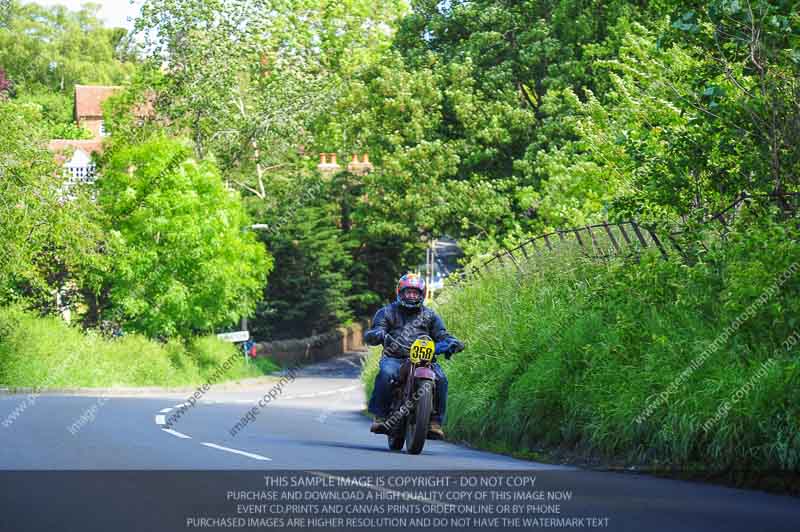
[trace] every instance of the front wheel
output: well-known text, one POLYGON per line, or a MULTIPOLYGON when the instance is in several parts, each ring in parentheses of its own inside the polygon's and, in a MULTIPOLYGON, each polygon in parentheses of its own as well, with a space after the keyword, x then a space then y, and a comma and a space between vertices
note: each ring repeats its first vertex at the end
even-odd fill
POLYGON ((425 443, 433 407, 433 382, 428 380, 422 380, 418 386, 415 395, 417 398, 413 411, 407 416, 405 436, 406 449, 408 453, 416 455, 421 453, 425 443))

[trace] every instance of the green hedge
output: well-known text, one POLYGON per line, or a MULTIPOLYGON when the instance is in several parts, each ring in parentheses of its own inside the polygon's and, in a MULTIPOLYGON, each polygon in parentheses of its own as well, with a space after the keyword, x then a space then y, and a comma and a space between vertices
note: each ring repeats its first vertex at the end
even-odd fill
POLYGON ((692 265, 647 254, 640 259, 589 260, 565 248, 526 265, 527 274, 520 275, 510 268, 447 290, 439 309, 449 329, 467 343, 468 349, 444 364, 450 380, 448 435, 487 447, 519 452, 556 447, 606 460, 661 466, 698 466, 704 469, 800 469, 800 365, 794 344, 800 337, 800 251, 796 226, 759 222, 731 235, 725 244, 707 244, 709 249, 697 255, 692 265), (786 281, 772 294, 769 289, 783 273, 786 281))
MULTIPOLYGON (((0 385, 16 387, 89 387, 198 385, 209 381, 219 364, 240 352, 233 344, 223 342, 214 337, 196 338, 187 345, 176 341, 165 344, 155 342, 138 335, 129 335, 112 341, 92 332, 85 333, 54 317, 40 317, 13 307, 0 308, 0 385)), ((225 380, 259 376, 278 369, 276 365, 262 358, 253 363, 246 363, 241 353, 231 368, 220 377, 225 380)))

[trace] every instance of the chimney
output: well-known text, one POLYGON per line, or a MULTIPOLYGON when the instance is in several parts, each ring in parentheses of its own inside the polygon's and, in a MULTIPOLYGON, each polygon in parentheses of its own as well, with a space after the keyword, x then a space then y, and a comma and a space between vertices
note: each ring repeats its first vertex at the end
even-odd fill
POLYGON ((351 162, 348 164, 347 169, 350 173, 357 175, 359 174, 361 168, 361 164, 357 154, 353 154, 351 162))
POLYGON ((318 171, 324 176, 329 178, 332 175, 337 172, 341 169, 337 162, 337 157, 336 153, 320 153, 320 162, 317 167, 318 171))
POLYGON ((361 155, 361 160, 359 161, 359 154, 353 154, 352 159, 348 166, 348 171, 356 175, 362 176, 370 173, 373 169, 373 165, 369 161, 369 155, 365 153, 361 155))

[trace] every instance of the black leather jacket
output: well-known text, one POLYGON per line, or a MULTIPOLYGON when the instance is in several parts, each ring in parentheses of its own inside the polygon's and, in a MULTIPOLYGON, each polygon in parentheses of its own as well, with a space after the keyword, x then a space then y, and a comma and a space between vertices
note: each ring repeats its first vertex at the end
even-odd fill
POLYGON ((401 358, 408 358, 410 345, 419 337, 425 335, 429 336, 437 343, 447 341, 458 341, 448 333, 440 316, 430 308, 423 306, 419 309, 408 309, 395 302, 378 310, 373 319, 372 326, 364 335, 365 340, 368 345, 384 345, 384 355, 401 358))

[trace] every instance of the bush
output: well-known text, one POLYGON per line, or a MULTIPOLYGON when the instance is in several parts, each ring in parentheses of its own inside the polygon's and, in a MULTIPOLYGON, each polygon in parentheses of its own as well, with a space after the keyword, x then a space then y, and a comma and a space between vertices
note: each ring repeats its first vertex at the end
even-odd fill
POLYGON ((236 349, 234 344, 224 342, 215 337, 206 336, 194 339, 190 342, 189 346, 190 356, 201 372, 207 372, 222 364, 235 353, 236 349))
POLYGON ((85 333, 54 317, 40 317, 13 307, 0 308, 0 384, 18 387, 103 387, 126 386, 184 386, 258 376, 277 370, 277 366, 269 360, 248 363, 233 344, 222 342, 213 336, 193 339, 187 347, 176 340, 163 345, 139 335, 127 335, 117 339, 109 340, 94 332, 85 333), (216 368, 234 355, 236 361, 226 373, 220 374, 216 368))
POLYGON ((645 253, 638 261, 620 258, 604 261, 585 260, 569 249, 538 257, 521 276, 511 269, 497 271, 458 287, 450 287, 439 309, 452 332, 466 341, 468 349, 445 365, 450 381, 449 434, 478 444, 521 451, 554 446, 615 460, 669 466, 700 465, 700 469, 799 469, 800 460, 800 367, 794 347, 800 322, 800 249, 796 227, 769 221, 753 221, 696 257, 691 265, 645 253), (773 287, 782 274, 786 278, 778 290, 773 287))
POLYGON ((233 358, 235 362, 225 373, 223 377, 226 380, 232 380, 251 377, 276 371, 280 369, 273 361, 264 358, 245 361, 244 355, 238 346, 221 340, 214 336, 207 336, 194 339, 190 344, 190 355, 199 367, 204 382, 211 381, 226 361, 233 358))

